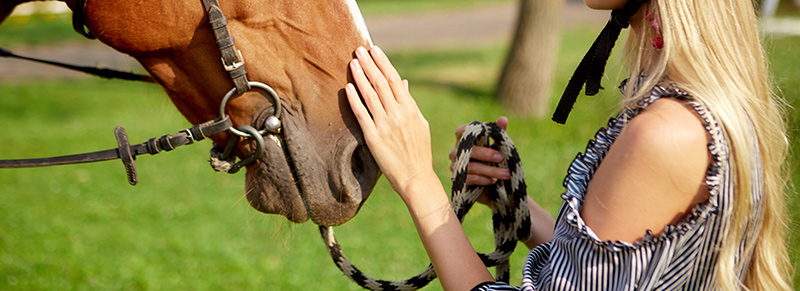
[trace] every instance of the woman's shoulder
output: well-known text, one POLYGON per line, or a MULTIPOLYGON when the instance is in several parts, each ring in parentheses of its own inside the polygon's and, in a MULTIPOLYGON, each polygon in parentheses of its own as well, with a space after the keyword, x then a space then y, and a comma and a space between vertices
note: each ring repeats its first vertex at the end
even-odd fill
POLYGON ((709 135, 705 129, 703 120, 690 104, 680 99, 659 98, 636 115, 625 125, 601 163, 589 187, 581 214, 588 225, 601 240, 620 240, 630 242, 638 240, 650 229, 657 236, 666 225, 674 225, 687 215, 693 206, 708 199, 708 194, 704 185, 706 171, 710 161, 708 147, 709 135))
POLYGON ((686 100, 671 98, 658 98, 629 121, 620 134, 620 140, 624 142, 632 142, 647 149, 657 150, 666 154, 679 152, 691 149, 698 150, 705 153, 710 136, 704 125, 704 120, 693 106, 686 100))
POLYGON ((697 184, 704 181, 707 168, 712 159, 708 147, 711 137, 704 125, 705 121, 690 102, 686 100, 669 98, 659 98, 647 107, 639 114, 631 119, 623 129, 615 144, 626 153, 647 162, 638 166, 657 168, 654 172, 658 174, 647 178, 669 181, 679 193, 694 193, 698 191, 697 184))

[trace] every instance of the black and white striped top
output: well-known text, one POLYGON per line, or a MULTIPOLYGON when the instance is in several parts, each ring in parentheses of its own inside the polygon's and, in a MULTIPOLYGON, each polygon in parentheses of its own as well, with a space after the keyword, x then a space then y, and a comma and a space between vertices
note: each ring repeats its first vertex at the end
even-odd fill
MULTIPOLYGON (((610 120, 606 128, 602 128, 589 143, 585 152, 576 157, 569 168, 564 184, 566 191, 562 196, 564 200, 557 217, 553 241, 533 249, 529 254, 524 269, 521 289, 501 283, 486 283, 476 286, 474 290, 707 290, 715 288, 715 275, 719 249, 728 226, 733 208, 733 179, 729 164, 729 147, 724 135, 714 118, 706 108, 685 92, 673 87, 656 86, 650 95, 638 101, 639 108, 626 110, 610 120), (634 243, 600 240, 586 224, 579 214, 589 183, 604 156, 626 123, 658 98, 675 98, 685 100, 695 108, 704 121, 704 125, 711 137, 708 147, 713 159, 707 171, 706 180, 710 195, 707 202, 696 205, 691 213, 676 225, 668 225, 658 237, 648 230, 644 238, 634 243)), ((751 254, 743 246, 748 242, 743 238, 739 242, 738 260, 749 261, 751 254)), ((750 218, 749 227, 757 226, 761 209, 760 202, 750 218)), ((754 195, 761 197, 760 181, 754 181, 754 195)), ((760 160, 755 163, 755 180, 760 176, 760 160)), ((738 275, 743 278, 746 271, 742 266, 738 275)))

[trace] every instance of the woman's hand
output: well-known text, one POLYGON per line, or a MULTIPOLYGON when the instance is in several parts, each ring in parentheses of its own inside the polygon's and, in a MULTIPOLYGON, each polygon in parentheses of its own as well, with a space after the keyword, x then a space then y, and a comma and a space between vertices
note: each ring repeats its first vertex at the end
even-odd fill
MULTIPOLYGON (((508 169, 491 166, 485 163, 491 162, 498 163, 502 161, 502 153, 490 148, 479 146, 474 146, 470 157, 472 161, 469 162, 466 182, 467 186, 474 185, 485 186, 493 184, 498 180, 507 180, 511 178, 508 169)), ((552 241, 555 222, 553 216, 532 199, 529 196, 528 203, 532 223, 531 226, 531 235, 529 239, 523 242, 530 250, 541 244, 547 242, 552 241)), ((457 145, 449 154, 451 162, 450 171, 454 172, 454 166, 457 150, 457 145)), ((506 117, 499 117, 496 122, 503 130, 506 130, 508 121, 506 117)), ((490 202, 485 191, 477 200, 478 203, 489 205, 490 202)), ((457 140, 460 140, 466 128, 466 124, 457 128, 455 133, 457 140)))
MULTIPOLYGON (((479 146, 474 146, 471 153, 468 168, 466 184, 468 186, 474 185, 485 186, 494 184, 498 180, 507 180, 511 178, 508 169, 491 166, 487 164, 492 162, 497 163, 501 162, 503 158, 502 153, 496 150, 487 147, 479 146)), ((455 172, 454 168, 457 151, 457 146, 448 154, 451 161, 450 169, 451 173, 455 172)), ((508 121, 507 117, 499 117, 496 122, 503 130, 506 130, 508 121)), ((467 124, 458 127, 455 133, 457 141, 461 139, 467 124)), ((479 198, 479 202, 486 203, 479 198)))
POLYGON ((352 84, 346 84, 346 94, 351 107, 362 129, 367 145, 380 168, 395 189, 402 196, 416 177, 423 175, 435 175, 432 168, 430 132, 428 123, 420 111, 408 90, 406 81, 402 80, 383 52, 377 47, 373 47, 370 52, 360 46, 356 51, 357 59, 350 61, 350 67, 356 87, 352 84), (360 91, 363 102, 359 96, 360 91))
POLYGON ((356 50, 357 59, 349 63, 358 92, 353 84, 347 84, 346 93, 351 107, 362 129, 367 144, 378 165, 406 204, 425 248, 443 287, 447 290, 468 290, 482 282, 494 280, 469 242, 450 204, 446 194, 432 167, 430 133, 428 124, 408 91, 407 86, 379 48, 373 47, 369 53, 362 46, 356 50), (363 99, 363 103, 359 96, 358 91, 363 99))

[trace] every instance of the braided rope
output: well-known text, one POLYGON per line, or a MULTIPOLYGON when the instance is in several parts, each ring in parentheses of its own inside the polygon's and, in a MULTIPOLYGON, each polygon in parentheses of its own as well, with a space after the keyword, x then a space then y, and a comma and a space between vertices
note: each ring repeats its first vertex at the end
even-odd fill
MULTIPOLYGON (((529 239, 531 225, 524 175, 519 156, 513 143, 505 132, 495 123, 484 123, 476 121, 469 124, 458 142, 451 199, 451 204, 458 218, 462 223, 465 216, 482 192, 486 190, 490 200, 495 240, 495 249, 491 254, 477 254, 487 267, 495 266, 495 277, 497 281, 509 282, 509 259, 519 240, 529 239), (466 186, 467 169, 473 145, 489 147, 500 151, 503 155, 503 161, 494 165, 510 170, 511 180, 499 181, 490 186, 466 186), (495 141, 490 145, 490 140, 495 141)), ((319 228, 327 249, 333 260, 346 276, 365 289, 374 290, 416 290, 425 286, 437 276, 431 264, 418 275, 406 280, 393 282, 371 278, 350 263, 336 240, 332 227, 320 226, 319 228)))

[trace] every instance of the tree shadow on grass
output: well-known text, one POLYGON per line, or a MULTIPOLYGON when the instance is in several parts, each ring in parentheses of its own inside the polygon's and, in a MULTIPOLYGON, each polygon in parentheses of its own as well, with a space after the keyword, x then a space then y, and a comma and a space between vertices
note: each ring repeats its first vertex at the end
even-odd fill
POLYGON ((489 88, 485 86, 481 86, 472 84, 465 84, 457 82, 425 79, 414 79, 409 82, 415 86, 423 86, 435 89, 450 91, 460 98, 474 100, 492 100, 496 99, 494 92, 494 88, 489 88))

